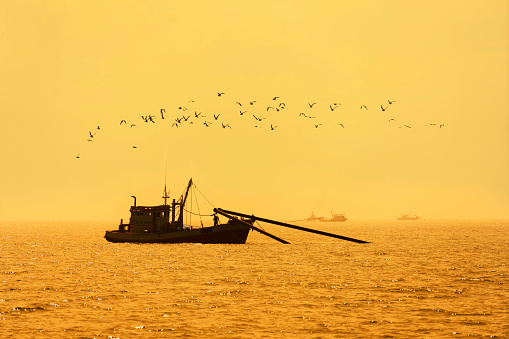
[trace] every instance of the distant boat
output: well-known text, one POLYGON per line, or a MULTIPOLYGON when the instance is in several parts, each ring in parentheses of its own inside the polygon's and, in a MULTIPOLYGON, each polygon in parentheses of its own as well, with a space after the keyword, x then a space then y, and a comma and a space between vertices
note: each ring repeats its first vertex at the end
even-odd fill
POLYGON ((414 214, 404 214, 402 213, 400 217, 396 218, 399 220, 415 220, 422 219, 421 217, 414 214))
POLYGON ((349 220, 345 217, 345 213, 337 214, 336 214, 331 211, 332 218, 330 219, 328 219, 324 217, 316 217, 314 214, 314 212, 311 213, 311 216, 306 219, 306 221, 311 221, 330 222, 343 222, 347 220, 349 220))
MULTIPOLYGON (((307 221, 316 221, 320 218, 317 218, 314 214, 314 212, 311 212, 310 218, 309 216, 306 220, 307 221)), ((321 218, 323 218, 322 216, 321 218)))
POLYGON ((323 218, 319 218, 319 221, 324 222, 343 222, 347 220, 349 220, 345 217, 345 213, 337 214, 336 214, 331 211, 332 218, 331 219, 323 218))

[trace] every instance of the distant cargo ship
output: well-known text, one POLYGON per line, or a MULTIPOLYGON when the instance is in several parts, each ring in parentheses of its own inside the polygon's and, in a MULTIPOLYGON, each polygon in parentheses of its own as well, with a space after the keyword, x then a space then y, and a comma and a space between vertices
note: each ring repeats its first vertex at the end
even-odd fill
POLYGON ((324 218, 320 218, 319 221, 324 222, 343 222, 347 220, 349 220, 345 217, 345 213, 337 214, 336 214, 331 211, 332 218, 330 219, 324 218))
POLYGON ((330 219, 328 219, 324 217, 316 217, 314 214, 314 212, 312 212, 310 217, 308 217, 307 221, 311 221, 330 222, 343 222, 347 220, 349 220, 345 217, 345 213, 337 214, 336 214, 331 211, 332 218, 330 219))
POLYGON ((414 214, 404 214, 402 213, 400 217, 396 218, 399 220, 416 220, 421 219, 421 217, 414 214))

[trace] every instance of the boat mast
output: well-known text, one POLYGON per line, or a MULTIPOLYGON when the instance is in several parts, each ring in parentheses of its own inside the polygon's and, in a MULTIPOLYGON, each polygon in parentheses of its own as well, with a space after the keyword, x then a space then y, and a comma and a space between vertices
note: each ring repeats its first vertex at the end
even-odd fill
POLYGON ((164 204, 166 207, 167 203, 167 199, 169 198, 169 196, 166 189, 166 184, 165 182, 164 191, 164 196, 162 197, 164 200, 164 204))
POLYGON ((192 178, 191 178, 186 189, 186 190, 185 194, 181 197, 180 208, 179 219, 178 221, 179 225, 183 225, 183 214, 184 206, 188 196, 189 190, 192 184, 192 178))
POLYGON ((166 187, 166 180, 167 168, 167 164, 166 162, 165 178, 164 192, 164 196, 162 197, 164 200, 164 204, 166 207, 167 203, 167 199, 169 198, 166 187))

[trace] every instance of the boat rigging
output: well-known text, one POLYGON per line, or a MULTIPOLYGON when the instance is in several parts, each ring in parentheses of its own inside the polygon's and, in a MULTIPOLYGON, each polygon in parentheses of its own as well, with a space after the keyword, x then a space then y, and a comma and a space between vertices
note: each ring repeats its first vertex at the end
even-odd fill
POLYGON ((129 222, 125 224, 122 219, 117 230, 106 231, 105 237, 108 242, 149 243, 212 243, 245 244, 250 230, 256 231, 282 243, 288 244, 290 243, 254 225, 255 221, 259 221, 343 240, 359 243, 368 243, 367 241, 351 238, 304 227, 219 208, 213 208, 214 214, 206 215, 213 217, 214 225, 205 227, 201 221, 202 227, 194 227, 184 222, 184 214, 204 216, 200 213, 196 214, 185 209, 186 203, 190 200, 192 206, 192 199, 188 199, 190 190, 193 185, 191 178, 184 192, 177 201, 173 199, 170 205, 167 204, 168 196, 165 184, 164 197, 164 205, 152 206, 138 206, 134 195, 134 205, 130 207, 131 216, 129 222), (228 218, 227 223, 220 223, 218 214, 228 218))

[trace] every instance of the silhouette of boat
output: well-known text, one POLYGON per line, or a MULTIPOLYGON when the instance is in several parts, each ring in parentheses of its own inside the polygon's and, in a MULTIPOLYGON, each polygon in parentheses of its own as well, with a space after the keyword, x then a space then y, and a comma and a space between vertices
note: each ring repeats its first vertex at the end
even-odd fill
POLYGON ((319 218, 319 221, 324 222, 343 222, 347 220, 349 220, 345 217, 345 213, 337 214, 336 214, 331 211, 332 218, 331 219, 323 218, 319 218))
POLYGON ((416 220, 421 219, 421 217, 414 214, 404 214, 402 213, 400 217, 396 218, 399 220, 416 220))
MULTIPOLYGON (((314 212, 311 212, 310 218, 309 216, 307 219, 304 220, 309 221, 315 221, 320 220, 318 219, 320 218, 315 216, 314 212)), ((319 217, 321 218, 322 218, 324 217, 319 217)))
POLYGON ((168 195, 165 187, 164 196, 164 204, 156 206, 138 206, 134 195, 134 204, 130 209, 131 215, 128 223, 124 224, 122 218, 117 230, 108 230, 105 234, 105 239, 110 242, 119 243, 189 243, 244 244, 246 240, 250 230, 254 230, 285 244, 290 243, 253 225, 255 221, 259 221, 344 240, 359 243, 369 243, 365 241, 281 222, 217 208, 213 209, 214 214, 210 215, 214 217, 214 226, 203 227, 196 227, 184 224, 184 212, 188 212, 185 208, 186 201, 191 187, 193 183, 191 178, 185 191, 176 202, 173 198, 171 205, 167 204, 168 195), (228 218, 227 223, 219 223, 218 214, 228 218))
POLYGON ((184 193, 176 202, 174 198, 170 206, 167 203, 168 196, 165 188, 164 200, 164 204, 157 206, 138 206, 134 197, 134 205, 130 209, 131 214, 129 223, 125 224, 121 221, 118 230, 106 231, 105 237, 107 241, 114 242, 155 243, 217 243, 240 244, 245 243, 253 221, 248 219, 229 219, 227 223, 220 225, 216 214, 214 218, 214 226, 195 228, 195 227, 184 224, 184 210, 189 191, 193 183, 191 178, 184 193))
POLYGON ((348 220, 345 215, 345 213, 340 214, 336 214, 331 211, 332 218, 330 219, 328 219, 324 217, 316 217, 314 214, 314 212, 311 213, 311 216, 306 219, 306 221, 311 221, 330 222, 343 222, 347 220, 348 220))

